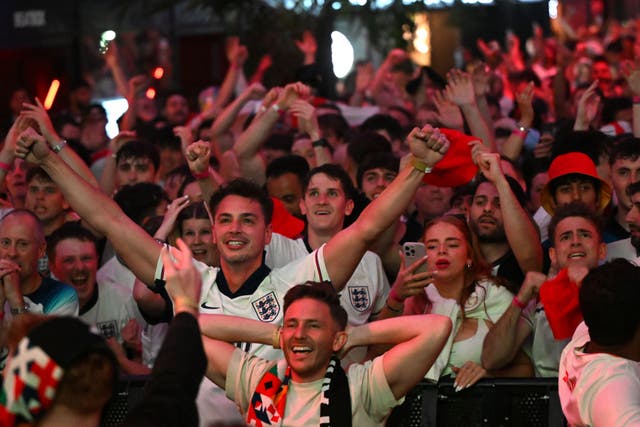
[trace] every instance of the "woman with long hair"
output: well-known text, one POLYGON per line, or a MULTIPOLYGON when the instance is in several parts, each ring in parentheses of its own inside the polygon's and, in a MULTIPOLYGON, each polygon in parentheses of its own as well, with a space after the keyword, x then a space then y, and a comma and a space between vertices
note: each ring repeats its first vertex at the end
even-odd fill
POLYGON ((455 216, 443 216, 433 220, 426 225, 423 241, 426 249, 426 256, 406 268, 404 263, 390 293, 386 311, 398 313, 402 310, 405 315, 429 313, 448 315, 454 323, 451 337, 426 378, 437 381, 441 376, 456 375, 455 385, 458 390, 468 387, 489 374, 497 376, 532 376, 531 363, 518 358, 513 368, 508 368, 503 372, 488 373, 481 365, 481 355, 484 338, 489 330, 511 304, 513 296, 496 278, 490 275, 490 268, 480 252, 476 237, 470 230, 465 221, 455 216), (417 271, 424 264, 426 271, 417 271))

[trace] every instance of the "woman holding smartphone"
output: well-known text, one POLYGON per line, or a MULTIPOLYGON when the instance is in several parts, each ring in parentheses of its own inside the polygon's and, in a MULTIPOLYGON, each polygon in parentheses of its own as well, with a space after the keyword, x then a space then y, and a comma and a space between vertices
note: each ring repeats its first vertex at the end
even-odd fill
POLYGON ((475 237, 468 228, 466 222, 454 216, 443 216, 428 223, 425 228, 424 241, 426 255, 407 267, 403 265, 392 287, 387 304, 387 312, 409 314, 437 313, 449 316, 453 322, 452 334, 433 367, 427 374, 427 378, 436 381, 442 376, 455 375, 455 386, 457 391, 469 387, 485 376, 532 376, 533 372, 529 360, 517 358, 513 366, 499 372, 489 372, 481 366, 482 345, 487 332, 512 303, 513 296, 495 277, 491 277, 489 266, 482 256, 475 237))

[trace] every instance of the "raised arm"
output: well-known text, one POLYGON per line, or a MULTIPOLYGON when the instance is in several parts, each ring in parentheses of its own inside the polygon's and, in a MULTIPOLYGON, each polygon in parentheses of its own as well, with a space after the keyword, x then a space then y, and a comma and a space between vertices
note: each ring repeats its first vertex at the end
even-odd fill
POLYGON ((529 272, 513 302, 494 326, 489 329, 484 341, 481 359, 483 367, 488 370, 495 370, 503 368, 513 361, 524 341, 532 331, 532 327, 522 316, 522 311, 534 298, 537 294, 541 285, 546 281, 546 275, 536 272, 529 272))
POLYGON ((196 178, 202 193, 203 200, 209 201, 212 196, 225 182, 224 178, 210 166, 209 162, 210 158, 210 144, 203 141, 197 141, 184 148, 185 157, 192 175, 196 178))
MULTIPOLYGON (((534 113, 532 101, 533 101, 533 95, 534 83, 530 82, 521 92, 516 95, 516 99, 520 112, 520 117, 519 126, 529 129, 533 123, 534 113)), ((526 137, 526 133, 518 129, 513 131, 502 148, 502 154, 510 159, 514 161, 518 161, 524 145, 524 141, 526 137)))
POLYGON ((495 185, 498 192, 506 237, 510 247, 514 254, 519 265, 523 272, 534 271, 542 271, 543 263, 543 253, 537 228, 532 219, 516 198, 508 183, 500 165, 500 156, 496 153, 480 153, 475 160, 484 176, 495 185))
POLYGON ((44 137, 49 145, 53 150, 57 150, 58 155, 79 175, 90 184, 94 187, 99 187, 96 179, 86 164, 73 150, 66 146, 66 142, 58 135, 54 128, 49 116, 41 102, 36 98, 36 104, 23 103, 24 110, 21 113, 24 117, 35 120, 38 125, 40 132, 44 137))
POLYGON ((18 139, 16 150, 16 155, 29 162, 39 164, 48 174, 61 190, 65 198, 75 212, 97 231, 107 237, 112 243, 116 251, 135 275, 143 281, 148 284, 153 282, 158 258, 161 248, 158 243, 124 214, 114 201, 102 193, 98 191, 83 179, 49 148, 43 137, 29 127, 22 133, 18 139))
POLYGON ((383 355, 383 366, 386 379, 396 399, 406 395, 425 375, 441 351, 452 330, 451 320, 447 317, 438 315, 417 315, 411 317, 409 322, 407 317, 401 317, 372 322, 355 327, 348 333, 347 346, 364 346, 390 344, 395 345, 383 355))
POLYGON ((265 180, 264 171, 265 167, 264 162, 259 155, 259 151, 263 143, 271 132, 273 127, 282 113, 286 112, 291 105, 296 99, 308 97, 311 89, 299 82, 287 85, 283 91, 279 94, 275 102, 267 108, 265 112, 255 117, 248 129, 239 136, 233 148, 238 160, 243 175, 247 177, 251 177, 259 184, 263 184, 265 180))
POLYGON ((628 62, 623 65, 622 72, 633 95, 633 133, 634 137, 639 138, 640 136, 640 64, 640 58, 636 58, 634 63, 628 62))
POLYGON ((264 87, 259 83, 253 83, 246 88, 236 99, 226 106, 216 118, 211 127, 212 135, 213 139, 218 138, 230 129, 239 112, 248 101, 261 99, 265 95, 266 91, 264 87))
POLYGON ((595 80, 585 91, 580 98, 577 105, 577 111, 573 131, 584 131, 589 130, 590 127, 597 114, 600 101, 600 97, 596 91, 598 84, 598 80, 595 80))
POLYGON ((471 134, 481 139, 484 145, 488 147, 491 151, 496 151, 495 141, 489 126, 485 121, 477 104, 474 89, 473 80, 469 74, 457 70, 453 70, 447 75, 448 83, 445 92, 447 99, 459 106, 471 130, 471 134))
POLYGON ((338 233, 327 243, 323 253, 326 267, 332 282, 336 289, 340 291, 352 274, 364 253, 374 242, 404 211, 412 199, 424 176, 426 170, 430 170, 438 162, 443 158, 449 147, 449 140, 438 130, 427 125, 421 129, 414 128, 406 139, 414 157, 410 164, 403 168, 394 180, 381 195, 366 207, 355 223, 338 233))

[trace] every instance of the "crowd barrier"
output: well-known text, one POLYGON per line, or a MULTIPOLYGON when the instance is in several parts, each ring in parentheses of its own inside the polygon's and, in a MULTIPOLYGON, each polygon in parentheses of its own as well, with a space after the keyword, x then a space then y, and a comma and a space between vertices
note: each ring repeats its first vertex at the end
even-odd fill
MULTIPOLYGON (((417 385, 407 396, 404 403, 393 411, 387 422, 388 427, 557 427, 566 426, 557 392, 557 378, 507 378, 503 379, 483 379, 470 388, 455 393, 452 380, 445 380, 438 383, 423 382, 417 385)), ((126 377, 119 382, 116 394, 105 410, 101 426, 106 427, 115 427, 121 423, 129 410, 142 398, 144 385, 148 377, 126 377)))
POLYGON ((445 380, 438 383, 422 382, 407 395, 404 403, 393 411, 387 422, 387 427, 517 427, 562 427, 566 425, 557 393, 557 378, 507 378, 503 379, 484 379, 469 388, 456 393, 452 380, 445 380))

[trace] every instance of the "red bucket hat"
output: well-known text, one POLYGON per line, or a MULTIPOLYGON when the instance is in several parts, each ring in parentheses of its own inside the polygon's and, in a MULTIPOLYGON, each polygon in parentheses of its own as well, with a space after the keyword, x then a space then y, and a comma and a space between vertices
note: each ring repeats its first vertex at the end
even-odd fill
POLYGON ((599 177, 594 163, 589 156, 580 152, 572 152, 555 157, 548 170, 549 180, 542 190, 541 195, 541 205, 550 215, 554 214, 556 206, 553 195, 551 194, 552 182, 556 179, 563 176, 571 174, 578 174, 590 177, 598 181, 600 185, 597 210, 600 214, 604 210, 611 200, 612 192, 610 185, 599 177))
POLYGON ((479 140, 479 138, 467 135, 461 132, 452 129, 440 128, 441 133, 445 135, 451 143, 449 149, 441 161, 436 164, 432 171, 424 176, 423 182, 440 187, 452 187, 464 185, 468 183, 474 178, 478 171, 477 167, 473 162, 469 142, 479 140))

